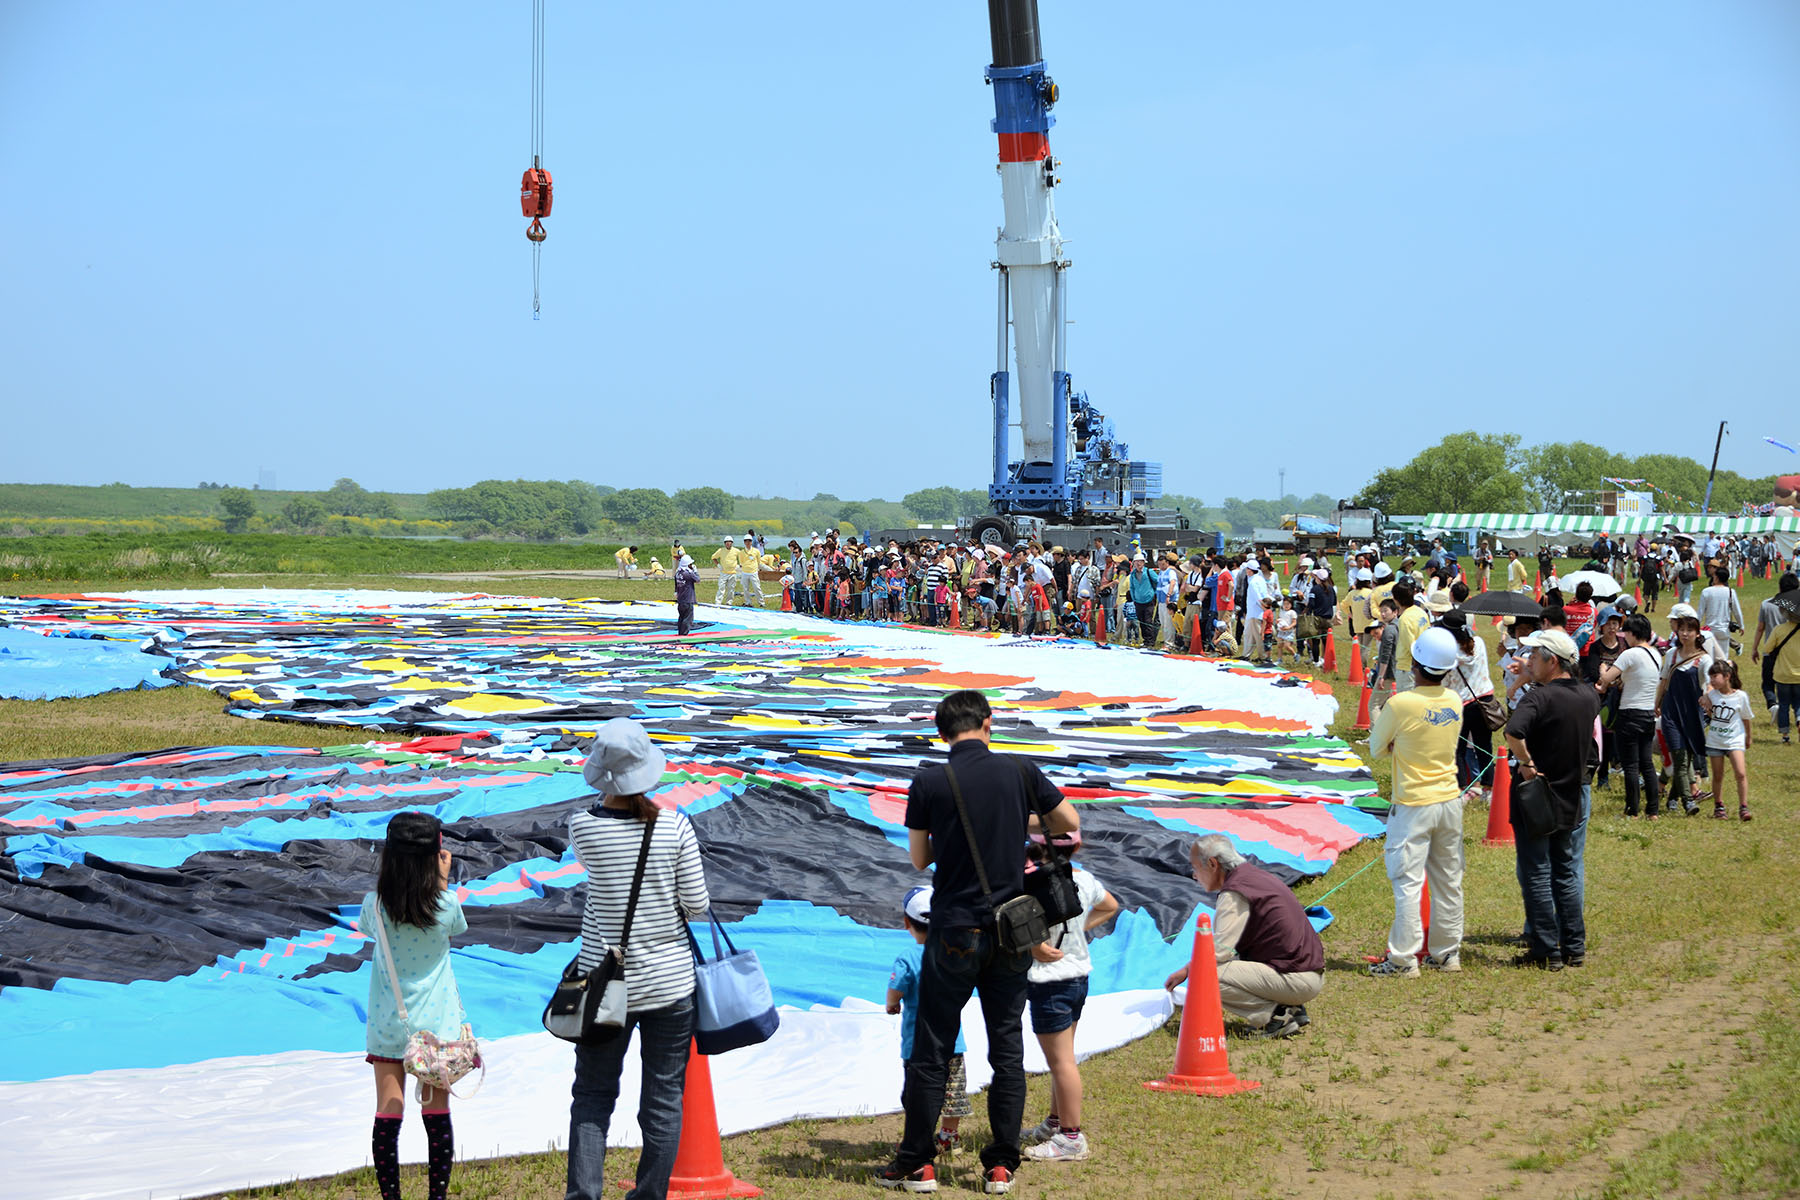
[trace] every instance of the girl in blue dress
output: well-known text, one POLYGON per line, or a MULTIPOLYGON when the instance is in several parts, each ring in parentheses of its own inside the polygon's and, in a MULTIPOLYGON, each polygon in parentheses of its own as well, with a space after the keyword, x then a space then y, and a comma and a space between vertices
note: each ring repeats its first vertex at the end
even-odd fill
MULTIPOLYGON (((382 1200, 400 1200, 398 1138, 405 1105, 404 1051, 411 1032, 429 1030, 444 1040, 457 1038, 466 1019, 449 962, 450 939, 468 928, 456 895, 448 887, 451 855, 442 845, 442 822, 428 813, 405 811, 391 818, 381 854, 376 890, 362 897, 362 925, 375 944, 367 1012, 367 1059, 373 1066, 378 1100, 370 1146, 382 1200), (381 920, 405 1004, 407 1020, 401 1018, 390 978, 371 925, 381 920)), ((428 1200, 445 1200, 453 1161, 453 1142, 448 1093, 420 1082, 419 1099, 428 1141, 428 1200)))

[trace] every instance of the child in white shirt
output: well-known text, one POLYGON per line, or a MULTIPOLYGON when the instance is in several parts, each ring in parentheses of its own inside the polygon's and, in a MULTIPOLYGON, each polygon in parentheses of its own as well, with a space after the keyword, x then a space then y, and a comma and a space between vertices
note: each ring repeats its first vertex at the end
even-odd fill
POLYGON ((1281 608, 1276 623, 1276 661, 1280 661, 1285 657, 1297 659, 1297 621, 1298 615, 1294 607, 1294 598, 1291 594, 1281 598, 1281 608))
POLYGON ((1749 821, 1751 816, 1747 803, 1747 775, 1746 752, 1752 741, 1752 707, 1748 695, 1742 688, 1735 662, 1716 660, 1709 667, 1710 688, 1701 697, 1701 708, 1706 718, 1705 741, 1711 769, 1714 818, 1722 819, 1727 815, 1723 800, 1724 769, 1728 762, 1735 777, 1741 821, 1749 821))

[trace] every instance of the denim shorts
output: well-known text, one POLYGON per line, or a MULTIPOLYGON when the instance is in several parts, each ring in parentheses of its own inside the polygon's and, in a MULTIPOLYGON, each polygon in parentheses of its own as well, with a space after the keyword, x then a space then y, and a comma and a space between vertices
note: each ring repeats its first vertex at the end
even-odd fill
POLYGON ((1083 976, 1075 979, 1050 982, 1032 982, 1028 984, 1028 999, 1033 1033, 1043 1035, 1054 1034, 1069 1028, 1080 1019, 1088 993, 1089 977, 1083 976))

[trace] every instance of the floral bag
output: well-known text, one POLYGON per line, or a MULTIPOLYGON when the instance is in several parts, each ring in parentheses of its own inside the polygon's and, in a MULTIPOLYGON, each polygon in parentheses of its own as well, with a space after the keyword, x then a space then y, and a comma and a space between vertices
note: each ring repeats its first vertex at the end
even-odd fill
MULTIPOLYGON (((398 1015, 410 1032, 403 1054, 404 1071, 419 1080, 421 1092, 426 1085, 449 1094, 453 1085, 479 1066, 485 1080, 485 1064, 470 1025, 465 1022, 457 1039, 445 1041, 429 1030, 411 1030, 411 1024, 388 942, 385 916, 378 905, 375 912, 378 947, 394 996, 398 1015)), ((456 1006, 461 1009, 459 991, 456 1006)))

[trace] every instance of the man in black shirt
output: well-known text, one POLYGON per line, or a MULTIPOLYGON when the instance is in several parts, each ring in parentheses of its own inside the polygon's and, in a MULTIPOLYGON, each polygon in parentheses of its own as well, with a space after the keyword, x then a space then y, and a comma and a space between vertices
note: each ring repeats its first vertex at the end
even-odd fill
POLYGON ((980 691, 951 692, 936 708, 936 725, 950 749, 947 764, 922 768, 911 783, 906 813, 912 863, 921 870, 936 864, 929 933, 924 947, 912 1059, 906 1064, 904 1133, 895 1161, 875 1177, 883 1187, 935 1191, 935 1129, 944 1098, 947 1071, 964 1007, 974 992, 980 992, 993 1074, 988 1103, 992 1141, 981 1153, 986 1193, 1006 1193, 1020 1162, 1019 1139, 1025 1104, 1022 1021, 1031 954, 1007 952, 997 945, 994 909, 1023 893, 1028 818, 1035 813, 1051 833, 1076 833, 1079 815, 1033 763, 991 753, 992 718, 989 704, 980 691), (960 792, 976 845, 971 846, 955 801, 960 792), (978 852, 993 894, 987 895, 974 866, 978 852))
POLYGON ((1514 963, 1560 970, 1564 965, 1581 966, 1585 958, 1582 856, 1591 801, 1588 777, 1595 753, 1594 727, 1602 700, 1593 687, 1574 677, 1579 652, 1572 638, 1560 629, 1546 628, 1521 640, 1530 650, 1528 668, 1533 686, 1518 699, 1505 730, 1507 743, 1519 765, 1517 779, 1520 785, 1541 775, 1548 791, 1553 819, 1548 832, 1521 827, 1519 807, 1512 810, 1518 871, 1527 917, 1529 947, 1514 963))

